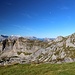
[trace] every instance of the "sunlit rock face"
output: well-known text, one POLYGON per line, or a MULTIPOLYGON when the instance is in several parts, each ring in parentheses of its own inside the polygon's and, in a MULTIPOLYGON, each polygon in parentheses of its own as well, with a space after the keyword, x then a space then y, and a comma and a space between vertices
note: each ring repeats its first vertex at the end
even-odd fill
POLYGON ((55 42, 62 41, 63 39, 63 37, 62 36, 58 36, 55 40, 55 42))
POLYGON ((1 61, 5 63, 7 61, 11 63, 13 62, 22 63, 20 64, 25 63, 61 63, 70 62, 74 62, 75 60, 75 34, 73 34, 66 37, 62 37, 62 36, 55 38, 57 39, 46 41, 41 41, 37 39, 30 39, 22 37, 21 37, 14 39, 9 39, 9 38, 4 40, 0 42, 0 61, 1 61))

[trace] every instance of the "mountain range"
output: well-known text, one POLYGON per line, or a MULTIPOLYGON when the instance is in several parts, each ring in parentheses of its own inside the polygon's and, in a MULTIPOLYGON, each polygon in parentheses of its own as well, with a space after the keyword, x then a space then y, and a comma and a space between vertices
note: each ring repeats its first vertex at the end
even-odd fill
MULTIPOLYGON (((15 38, 11 39, 10 37, 10 39, 7 37, 0 42, 0 62, 1 66, 3 63, 3 65, 8 64, 18 63, 22 64, 31 63, 62 63, 75 62, 75 33, 74 33, 70 35, 65 37, 61 36, 57 36, 59 37, 53 39, 47 38, 46 37, 43 41, 38 39, 35 37, 34 37, 35 39, 28 38, 24 37, 18 37, 17 39, 17 36, 15 40, 15 38)), ((5 36, 0 36, 3 37, 5 36)))
POLYGON ((6 39, 16 39, 20 37, 21 37, 26 38, 32 40, 38 40, 43 41, 54 40, 56 38, 38 38, 34 36, 28 36, 30 37, 25 36, 25 37, 24 36, 16 35, 10 35, 12 36, 4 35, 0 35, 0 41, 2 41, 6 39))

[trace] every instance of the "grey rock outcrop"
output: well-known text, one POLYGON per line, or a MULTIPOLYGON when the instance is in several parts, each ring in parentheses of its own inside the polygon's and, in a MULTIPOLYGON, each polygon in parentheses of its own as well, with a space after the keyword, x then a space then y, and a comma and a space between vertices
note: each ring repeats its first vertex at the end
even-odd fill
POLYGON ((7 60, 6 58, 9 58, 9 61, 8 62, 12 63, 13 62, 22 63, 20 64, 25 63, 60 63, 71 62, 75 62, 75 34, 71 34, 73 35, 70 35, 66 37, 61 37, 63 36, 58 37, 54 40, 46 41, 41 41, 36 39, 36 40, 24 38, 22 37, 20 37, 16 39, 7 39, 5 45, 3 49, 3 43, 0 42, 0 53, 1 51, 0 56, 0 61, 2 61, 6 62, 7 60))

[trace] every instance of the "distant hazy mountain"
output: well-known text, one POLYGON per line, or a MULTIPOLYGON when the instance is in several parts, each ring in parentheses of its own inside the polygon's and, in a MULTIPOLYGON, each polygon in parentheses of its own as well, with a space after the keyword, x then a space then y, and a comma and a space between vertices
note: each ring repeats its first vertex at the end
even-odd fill
POLYGON ((45 41, 54 40, 56 38, 40 38, 32 36, 33 37, 24 37, 31 40, 36 40, 45 41))
POLYGON ((19 35, 12 35, 7 37, 10 39, 17 39, 22 36, 19 35))
POLYGON ((0 41, 1 41, 8 38, 8 36, 6 35, 0 35, 0 41))
POLYGON ((27 37, 26 35, 26 37, 18 35, 13 35, 9 36, 5 35, 0 35, 0 41, 8 38, 12 39, 16 39, 20 37, 26 38, 32 40, 36 40, 45 41, 54 40, 56 38, 38 38, 34 36, 31 36, 27 37))

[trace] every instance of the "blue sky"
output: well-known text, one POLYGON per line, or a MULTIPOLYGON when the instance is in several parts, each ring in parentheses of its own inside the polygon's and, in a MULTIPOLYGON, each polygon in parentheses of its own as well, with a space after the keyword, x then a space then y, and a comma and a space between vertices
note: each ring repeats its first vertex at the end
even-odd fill
POLYGON ((75 32, 75 0, 0 0, 0 34, 13 35, 30 36, 43 37, 50 37, 52 38, 62 35, 62 36, 66 36, 75 32))

